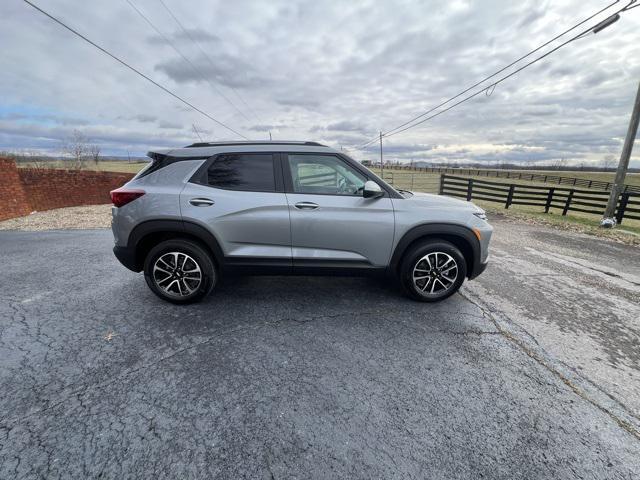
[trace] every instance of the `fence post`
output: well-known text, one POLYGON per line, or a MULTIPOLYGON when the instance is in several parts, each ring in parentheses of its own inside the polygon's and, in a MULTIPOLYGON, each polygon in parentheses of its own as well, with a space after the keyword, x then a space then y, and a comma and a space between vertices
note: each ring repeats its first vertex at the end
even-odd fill
POLYGON ((508 209, 509 207, 512 203, 515 186, 515 184, 511 184, 509 190, 507 198, 505 205, 505 209, 508 209))
POLYGON ((467 197, 467 201, 471 201, 472 197, 473 181, 473 179, 469 177, 468 182, 467 197))
POLYGON ((572 199, 574 193, 574 189, 571 189, 567 198, 563 211, 562 215, 565 216, 566 216, 567 212, 569 209, 572 199))
POLYGON ((414 178, 415 174, 413 172, 411 175, 411 188, 412 192, 414 188, 414 178))
POLYGON ((553 196, 555 189, 556 188, 552 187, 549 190, 545 206, 545 213, 549 213, 549 209, 550 209, 553 196))
POLYGON ((622 223, 629 198, 629 193, 625 192, 626 193, 622 193, 619 202, 618 208, 615 214, 616 220, 618 224, 622 223))
POLYGON ((443 193, 444 186, 445 180, 446 175, 442 174, 440 175, 439 194, 440 195, 444 194, 443 193))

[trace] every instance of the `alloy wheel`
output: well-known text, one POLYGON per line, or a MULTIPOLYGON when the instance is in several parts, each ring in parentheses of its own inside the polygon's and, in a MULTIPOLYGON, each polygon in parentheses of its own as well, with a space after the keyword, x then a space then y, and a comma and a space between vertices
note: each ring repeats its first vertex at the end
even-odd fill
POLYGON ((417 291, 423 295, 428 296, 433 296, 440 295, 450 289, 455 283, 458 276, 458 266, 454 258, 449 254, 442 252, 430 252, 419 259, 416 263, 413 269, 412 278, 413 283, 417 291))
POLYGON ((197 262, 190 256, 182 252, 174 252, 163 253, 155 262, 153 268, 153 279, 158 288, 168 295, 174 297, 186 297, 197 291, 201 284, 203 278, 201 269, 197 262))

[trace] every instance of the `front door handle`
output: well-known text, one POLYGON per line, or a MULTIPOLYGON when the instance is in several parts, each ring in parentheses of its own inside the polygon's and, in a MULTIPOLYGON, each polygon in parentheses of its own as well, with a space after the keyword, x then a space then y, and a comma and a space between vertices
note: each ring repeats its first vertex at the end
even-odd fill
POLYGON ((202 207, 206 206, 210 206, 214 205, 215 202, 213 200, 206 198, 193 198, 189 200, 189 203, 194 206, 202 207))
POLYGON ((318 208, 319 206, 318 204, 311 202, 299 202, 295 204, 295 208, 302 210, 313 210, 318 208))

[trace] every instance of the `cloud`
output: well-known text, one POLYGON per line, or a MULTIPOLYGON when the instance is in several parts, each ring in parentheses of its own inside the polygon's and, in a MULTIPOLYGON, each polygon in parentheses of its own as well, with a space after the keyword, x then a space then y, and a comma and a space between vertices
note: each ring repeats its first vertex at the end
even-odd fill
MULTIPOLYGON (((569 0, 565 2, 490 0, 484 2, 419 0, 401 2, 281 0, 259 3, 194 1, 170 4, 176 16, 187 29, 187 35, 164 10, 151 0, 135 2, 194 66, 195 71, 124 2, 79 3, 72 0, 61 0, 46 8, 204 112, 251 138, 264 138, 269 130, 280 138, 317 140, 336 147, 350 148, 354 158, 374 160, 379 155, 377 142, 364 149, 355 148, 377 135, 433 107, 604 6, 597 0, 569 0)), ((599 162, 604 155, 619 155, 640 73, 639 10, 631 10, 613 26, 597 35, 586 36, 499 85, 489 98, 483 94, 403 134, 384 139, 385 155, 391 160, 489 161, 499 159, 526 162, 563 158, 577 162, 599 162)), ((54 150, 62 138, 75 128, 100 142, 106 154, 130 150, 142 155, 152 146, 181 146, 193 141, 192 123, 207 140, 236 140, 237 136, 72 36, 46 18, 16 2, 5 2, 0 22, 3 73, 0 77, 0 149, 40 147, 54 150)), ((636 148, 633 161, 640 158, 636 148)))
POLYGON ((270 124, 260 124, 256 125, 253 125, 247 128, 249 130, 257 132, 276 131, 287 128, 287 126, 283 124, 278 125, 270 124))
POLYGON ((152 123, 156 121, 157 117, 154 115, 139 114, 131 117, 130 118, 139 122, 146 123, 152 123))
POLYGON ((227 54, 211 51, 206 56, 201 54, 192 61, 194 68, 180 57, 176 57, 159 63, 154 67, 156 71, 162 72, 177 83, 184 83, 191 82, 202 83, 210 81, 218 85, 234 88, 252 88, 270 83, 268 79, 262 77, 247 63, 227 54))
MULTIPOLYGON (((205 30, 198 28, 185 28, 185 32, 181 28, 172 33, 163 32, 164 36, 173 43, 185 44, 188 45, 194 42, 209 47, 213 44, 217 44, 221 41, 219 37, 205 30)), ((166 39, 158 35, 153 35, 147 38, 147 42, 151 44, 166 44, 166 39)))
POLYGON ((158 128, 163 129, 179 129, 183 128, 183 124, 176 122, 172 122, 164 120, 158 122, 158 128))

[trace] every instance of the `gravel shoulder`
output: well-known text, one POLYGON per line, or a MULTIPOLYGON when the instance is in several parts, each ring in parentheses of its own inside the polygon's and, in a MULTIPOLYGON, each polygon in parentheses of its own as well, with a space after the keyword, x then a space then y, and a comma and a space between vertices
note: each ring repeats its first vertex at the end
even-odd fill
POLYGON ((62 208, 39 212, 34 212, 27 216, 1 221, 0 222, 0 230, 42 231, 49 230, 86 229, 91 229, 110 228, 111 224, 111 204, 105 205, 97 205, 73 207, 62 208))

